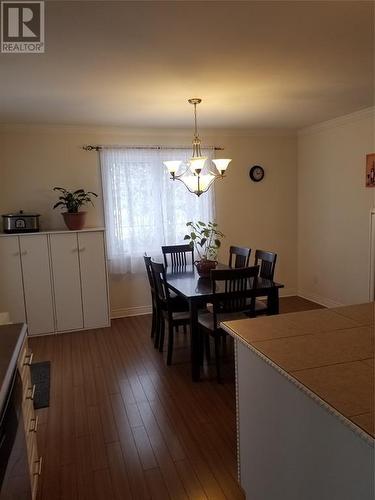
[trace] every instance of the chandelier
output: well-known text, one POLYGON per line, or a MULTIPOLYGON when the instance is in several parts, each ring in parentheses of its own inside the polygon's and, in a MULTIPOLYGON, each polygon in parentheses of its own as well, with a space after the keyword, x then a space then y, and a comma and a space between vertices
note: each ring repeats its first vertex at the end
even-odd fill
POLYGON ((231 159, 212 159, 214 166, 209 167, 204 169, 208 157, 202 156, 201 147, 201 140, 199 137, 197 125, 197 105, 203 101, 199 98, 192 98, 187 101, 194 106, 194 137, 192 143, 192 156, 189 161, 185 164, 185 168, 183 172, 179 174, 177 173, 183 161, 177 160, 165 161, 163 162, 171 176, 171 180, 178 180, 182 182, 190 192, 195 194, 199 197, 200 195, 208 190, 215 180, 223 178, 231 159))

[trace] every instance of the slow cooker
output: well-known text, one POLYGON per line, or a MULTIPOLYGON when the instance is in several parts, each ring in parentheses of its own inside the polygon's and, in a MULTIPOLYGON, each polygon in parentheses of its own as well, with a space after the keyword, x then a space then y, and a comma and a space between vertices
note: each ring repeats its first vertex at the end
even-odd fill
POLYGON ((4 233, 22 233, 39 232, 39 220, 40 214, 31 213, 27 213, 22 210, 21 209, 18 213, 14 213, 2 215, 3 221, 3 229, 4 233))

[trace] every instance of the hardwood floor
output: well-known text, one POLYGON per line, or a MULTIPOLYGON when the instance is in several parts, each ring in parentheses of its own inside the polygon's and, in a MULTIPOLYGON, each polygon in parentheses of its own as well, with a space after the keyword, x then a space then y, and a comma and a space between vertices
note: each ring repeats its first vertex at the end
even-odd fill
MULTIPOLYGON (((43 456, 43 470, 39 491, 39 500, 65 500, 192 499, 244 499, 237 482, 235 447, 236 439, 233 360, 226 363, 225 384, 217 384, 211 367, 205 367, 205 379, 199 383, 192 383, 190 375, 188 334, 178 333, 172 367, 167 367, 161 354, 155 350, 149 337, 150 315, 113 320, 111 328, 30 339, 35 361, 51 360, 51 396, 49 408, 38 410, 39 420, 38 436, 40 452, 43 456)), ((280 300, 281 313, 320 307, 313 303, 294 297, 280 300)))

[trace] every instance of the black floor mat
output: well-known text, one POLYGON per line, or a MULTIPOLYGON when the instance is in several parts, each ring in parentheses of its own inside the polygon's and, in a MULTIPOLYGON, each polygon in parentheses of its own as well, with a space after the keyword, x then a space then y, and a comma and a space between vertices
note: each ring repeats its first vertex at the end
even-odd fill
POLYGON ((50 361, 34 363, 31 366, 31 378, 32 384, 35 384, 34 404, 34 408, 37 409, 44 408, 49 406, 50 394, 50 361))

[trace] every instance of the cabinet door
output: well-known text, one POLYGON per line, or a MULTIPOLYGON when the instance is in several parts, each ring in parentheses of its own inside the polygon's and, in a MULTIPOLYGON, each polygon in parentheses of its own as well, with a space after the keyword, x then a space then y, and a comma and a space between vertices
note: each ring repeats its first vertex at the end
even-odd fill
POLYGON ((109 315, 105 257, 104 242, 104 236, 102 232, 84 232, 78 234, 80 267, 81 271, 82 300, 83 304, 84 324, 84 328, 96 328, 108 326, 109 322, 109 315))
POLYGON ((57 331, 75 330, 83 328, 83 319, 80 276, 78 250, 77 233, 50 234, 51 256, 53 275, 55 306, 57 331))
POLYGON ((31 335, 50 333, 54 332, 54 320, 53 307, 52 288, 50 266, 47 237, 46 235, 32 235, 28 236, 19 236, 20 245, 25 297, 28 332, 31 335))
POLYGON ((7 236, 5 237, 0 237, 0 312, 8 312, 10 316, 10 321, 14 323, 22 322, 26 321, 23 287, 20 253, 18 236, 7 236))

